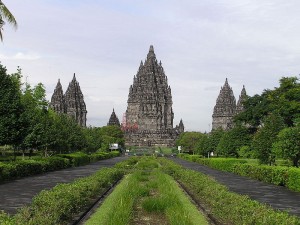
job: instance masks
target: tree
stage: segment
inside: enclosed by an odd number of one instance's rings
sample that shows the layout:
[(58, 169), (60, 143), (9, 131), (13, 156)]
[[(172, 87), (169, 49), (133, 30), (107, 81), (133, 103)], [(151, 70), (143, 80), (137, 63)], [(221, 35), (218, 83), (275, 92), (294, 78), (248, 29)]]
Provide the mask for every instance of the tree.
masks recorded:
[(277, 136), (278, 134), (285, 126), (283, 119), (280, 115), (276, 114), (270, 114), (265, 120), (264, 124), (263, 125), (257, 132), (254, 136), (253, 140), (252, 141), (251, 147), (257, 156), (260, 162), (261, 163), (266, 164), (270, 164), (270, 165), (275, 162), (275, 156), (272, 152), (272, 147), (273, 143), (277, 141)]
[(261, 95), (256, 95), (247, 99), (244, 104), (245, 111), (240, 113), (234, 118), (235, 122), (241, 122), (250, 125), (253, 129), (254, 133), (259, 127), (263, 125), (263, 122), (268, 115), (272, 113), (275, 113), (281, 116), (286, 126), (291, 127), (295, 125), (295, 121), (300, 118), (300, 85), (298, 77), (282, 77), (279, 81), (280, 86), (272, 90), (264, 90)]
[(5, 23), (5, 21), (12, 25), (15, 28), (17, 28), (17, 22), (15, 18), (12, 14), (4, 4), (1, 0), (0, 1), (0, 40), (3, 41), (3, 37), (2, 33), (3, 27)]
[(296, 127), (285, 128), (279, 132), (277, 141), (273, 145), (273, 151), (277, 156), (289, 159), (293, 162), (293, 166), (294, 166), (298, 167), (298, 163), (300, 159), (300, 126), (296, 126)]
[(199, 154), (205, 157), (208, 155), (209, 151), (209, 139), (208, 134), (204, 133), (199, 140), (196, 145), (197, 153), (198, 154)]
[(241, 125), (236, 125), (235, 127), (230, 130), (225, 132), (221, 138), (219, 143), (217, 147), (217, 153), (223, 155), (227, 157), (229, 156), (233, 156), (238, 157), (238, 153), (239, 149), (243, 146), (246, 146), (250, 144), (250, 137), (249, 130), (245, 127)]
[(182, 146), (183, 150), (183, 151), (187, 151), (194, 154), (196, 151), (197, 153), (197, 142), (201, 139), (204, 134), (199, 132), (185, 132), (181, 134), (179, 138), (176, 142), (177, 146)]
[(216, 152), (218, 155), (217, 151), (217, 147), (225, 131), (221, 128), (217, 128), (219, 129), (215, 129), (210, 132), (208, 136), (207, 148), (208, 152)]
[(15, 145), (18, 140), (20, 136), (20, 127), (21, 129), (20, 117), (23, 111), (23, 107), (21, 103), (20, 82), (20, 74), (8, 75), (5, 67), (0, 64), (0, 97), (1, 95), (0, 102), (0, 145), (4, 145), (6, 144), (11, 145)]
[(124, 146), (125, 141), (124, 136), (124, 134), (120, 128), (120, 127), (113, 125), (115, 126), (105, 126), (100, 128), (100, 133), (102, 142), (101, 145), (101, 149), (102, 151), (106, 151), (109, 149), (109, 145), (115, 143), (119, 144), (120, 146)]

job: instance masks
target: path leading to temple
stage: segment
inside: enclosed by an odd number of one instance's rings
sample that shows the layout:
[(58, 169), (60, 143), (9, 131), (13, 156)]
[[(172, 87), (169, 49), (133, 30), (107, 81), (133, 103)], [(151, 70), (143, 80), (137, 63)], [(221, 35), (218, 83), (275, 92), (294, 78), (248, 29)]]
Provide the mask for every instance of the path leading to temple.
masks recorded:
[(220, 183), (228, 187), (230, 191), (240, 194), (244, 195), (248, 195), (250, 198), (259, 202), (267, 204), (276, 209), (288, 211), (290, 214), (300, 216), (300, 193), (291, 191), (286, 188), (254, 180), (227, 172), (220, 171), (198, 164), (200, 163), (191, 162), (178, 158), (170, 158), (175, 162), (181, 165), (186, 168), (194, 170), (210, 176)]
[(0, 185), (0, 210), (4, 210), (6, 212), (11, 214), (15, 214), (19, 208), (25, 205), (30, 203), (33, 197), (41, 191), (45, 189), (50, 189), (59, 183), (65, 183), (72, 182), (74, 179), (91, 175), (92, 174), (101, 168), (106, 167), (111, 167), (118, 163), (128, 158), (126, 157), (117, 157), (109, 159), (103, 160), (84, 166), (77, 167), (65, 169), (34, 176), (24, 178), (13, 181), (8, 182)]
[[(49, 189), (60, 183), (72, 182), (74, 179), (90, 175), (103, 167), (110, 167), (121, 161), (127, 159), (127, 157), (117, 157), (110, 159), (104, 160), (84, 166), (72, 168), (51, 172), (44, 174), (25, 178), (5, 183), (0, 185), (0, 210), (13, 214), (25, 204), (29, 204), (34, 196), (44, 189)], [(252, 199), (269, 205), (276, 209), (285, 210), (289, 211), (291, 214), (300, 216), (300, 193), (291, 191), (283, 187), (273, 185), (243, 177), (227, 172), (218, 171), (196, 163), (187, 161), (177, 158), (170, 158), (175, 162), (189, 169), (192, 169), (208, 175), (214, 178), (219, 182), (228, 187), (230, 191), (240, 194), (247, 195)]]

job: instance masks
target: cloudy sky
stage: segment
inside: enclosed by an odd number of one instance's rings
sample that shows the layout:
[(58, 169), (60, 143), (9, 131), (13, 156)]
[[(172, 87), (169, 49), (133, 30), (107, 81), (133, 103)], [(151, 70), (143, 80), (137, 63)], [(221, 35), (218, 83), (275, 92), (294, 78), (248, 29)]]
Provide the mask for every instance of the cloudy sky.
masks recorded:
[(300, 0), (187, 0), (183, 1), (175, 0), (81, 0), (2, 0), (16, 17), (19, 26), (17, 31), (6, 25), (3, 32), (4, 42), (0, 44), (0, 61), (12, 73), (20, 66), (23, 70), (24, 79), (33, 85), (41, 82), (45, 85), (49, 101), (59, 77), (65, 91), (75, 72), (85, 98), (88, 112), (88, 124), (95, 126), (107, 125), (113, 106), (120, 120), (127, 107), (128, 90), (138, 69), (140, 61), (145, 59), (150, 45), (154, 45), (157, 59), (162, 61), (173, 94), (174, 125), (182, 118), (187, 131), (207, 131), (211, 129), (212, 113), (220, 88), (227, 77), (237, 99), (244, 83), (249, 95), (260, 94), (264, 89), (278, 87), (278, 80), (283, 76), (297, 76), (300, 72)]

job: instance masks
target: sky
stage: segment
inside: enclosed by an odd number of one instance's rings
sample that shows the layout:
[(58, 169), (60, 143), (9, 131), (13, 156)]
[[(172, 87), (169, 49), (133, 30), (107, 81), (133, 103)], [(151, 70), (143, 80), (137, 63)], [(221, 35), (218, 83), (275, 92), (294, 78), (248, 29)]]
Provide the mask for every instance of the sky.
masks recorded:
[(103, 126), (107, 124), (113, 108), (121, 121), (126, 110), (129, 88), (138, 69), (141, 60), (145, 60), (150, 45), (153, 45), (157, 59), (161, 60), (170, 85), (172, 89), (174, 120), (174, 125), (178, 124), (182, 117), (186, 131), (210, 131), (214, 106), (221, 87), (227, 77), (237, 100), (244, 84), (248, 95), (260, 94), (264, 89), (272, 89), (277, 86), (280, 78), (284, 76), (297, 76), (300, 72), (300, 1), (296, 0), (187, 0), (183, 1), (175, 0), (87, 0), (83, 1), (75, 0), (2, 0), (18, 21), (18, 29), (16, 30), (6, 24), (3, 31), (4, 41), (0, 45), (0, 61), (10, 73), (16, 72), (18, 66), (22, 67), (23, 79), (33, 85), (41, 82), (46, 86), (47, 97), (49, 101), (59, 78), (65, 92), (74, 72), (81, 87), (87, 107), (87, 124), (93, 126)]

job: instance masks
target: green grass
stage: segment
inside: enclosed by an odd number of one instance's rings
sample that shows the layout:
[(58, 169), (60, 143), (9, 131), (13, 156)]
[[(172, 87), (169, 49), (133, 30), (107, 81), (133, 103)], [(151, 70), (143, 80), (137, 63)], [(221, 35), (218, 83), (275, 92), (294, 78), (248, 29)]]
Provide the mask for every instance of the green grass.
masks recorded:
[(100, 224), (106, 224), (123, 225), (130, 224), (134, 216), (133, 213), (134, 205), (140, 203), (145, 212), (154, 217), (158, 214), (165, 215), (161, 218), (165, 218), (171, 225), (180, 225), (207, 224), (206, 219), (190, 201), (170, 175), (165, 174), (159, 170), (157, 161), (153, 158), (147, 158), (143, 157), (136, 166), (137, 171), (132, 174), (126, 176), (124, 179), (108, 197), (104, 202), (86, 223), (87, 225)]
[(135, 200), (138, 189), (137, 184), (138, 186), (138, 181), (133, 179), (132, 175), (127, 175), (122, 181), (116, 188), (111, 195), (109, 195), (105, 201), (101, 206), (91, 217), (85, 224), (88, 225), (99, 225), (103, 224), (108, 225), (108, 224), (115, 225), (124, 225), (129, 224), (131, 217), (132, 208)]

